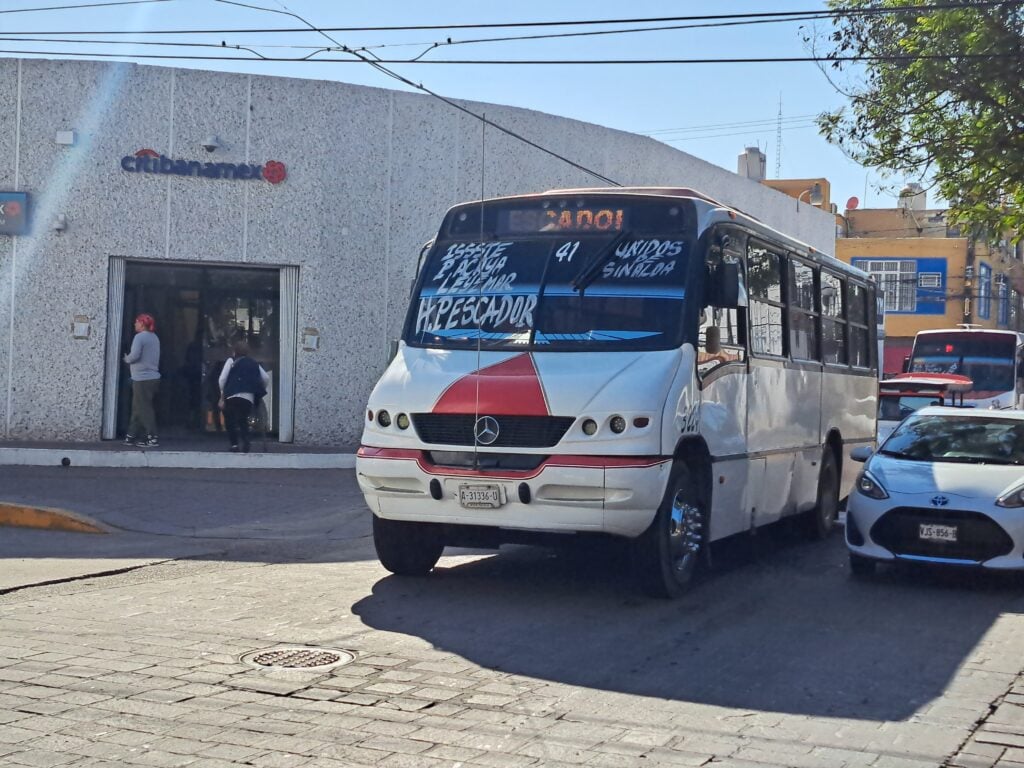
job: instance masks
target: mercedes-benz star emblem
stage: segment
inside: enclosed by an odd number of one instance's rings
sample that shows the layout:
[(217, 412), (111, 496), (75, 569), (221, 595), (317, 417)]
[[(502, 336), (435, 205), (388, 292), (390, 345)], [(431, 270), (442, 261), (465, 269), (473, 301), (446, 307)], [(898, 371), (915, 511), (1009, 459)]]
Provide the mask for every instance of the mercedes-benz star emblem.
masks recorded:
[(477, 443), (484, 445), (491, 445), (497, 440), (500, 430), (498, 422), (494, 417), (489, 416), (485, 416), (478, 419), (475, 424), (474, 433)]
[(932, 505), (938, 507), (943, 507), (947, 505), (949, 500), (946, 496), (942, 495), (937, 495), (933, 497), (932, 496), (931, 501)]

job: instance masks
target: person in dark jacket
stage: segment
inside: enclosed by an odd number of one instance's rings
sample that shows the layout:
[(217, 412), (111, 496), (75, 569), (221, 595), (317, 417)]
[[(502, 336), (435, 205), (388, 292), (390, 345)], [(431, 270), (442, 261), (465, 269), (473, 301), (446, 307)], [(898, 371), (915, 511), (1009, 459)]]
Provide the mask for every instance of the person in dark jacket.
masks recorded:
[(249, 434), (249, 417), (259, 399), (266, 395), (266, 388), (270, 381), (270, 376), (256, 361), (249, 357), (249, 347), (245, 341), (239, 341), (233, 346), (234, 357), (227, 360), (219, 377), (221, 396), (220, 406), (224, 413), (231, 451), (248, 453), (250, 449)]

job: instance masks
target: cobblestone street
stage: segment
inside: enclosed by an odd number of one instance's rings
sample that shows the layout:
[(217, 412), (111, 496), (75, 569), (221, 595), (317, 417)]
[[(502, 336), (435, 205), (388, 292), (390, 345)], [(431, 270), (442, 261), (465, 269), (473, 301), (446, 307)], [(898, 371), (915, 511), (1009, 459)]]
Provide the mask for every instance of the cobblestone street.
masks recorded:
[[(1022, 621), (1019, 581), (884, 569), (871, 583), (849, 579), (841, 536), (810, 545), (786, 531), (770, 531), (751, 541), (726, 543), (717, 554), (716, 571), (683, 600), (662, 603), (638, 596), (616, 547), (587, 547), (556, 555), (541, 549), (511, 548), (497, 554), (450, 550), (433, 576), (417, 581), (388, 576), (374, 557), (350, 473), (342, 473), (337, 523), (346, 536), (233, 542), (224, 550), (178, 559), (168, 556), (123, 572), (16, 589), (0, 595), (0, 764), (35, 766), (569, 766), (1011, 766), (1024, 763), (1024, 683), (1020, 682)], [(350, 651), (353, 662), (318, 671), (261, 668), (241, 660), (251, 652), (295, 645)], [(0, 528), (5, 563), (58, 537), (67, 551), (89, 535)], [(308, 492), (294, 473), (296, 509)], [(163, 534), (165, 554), (185, 543)]]

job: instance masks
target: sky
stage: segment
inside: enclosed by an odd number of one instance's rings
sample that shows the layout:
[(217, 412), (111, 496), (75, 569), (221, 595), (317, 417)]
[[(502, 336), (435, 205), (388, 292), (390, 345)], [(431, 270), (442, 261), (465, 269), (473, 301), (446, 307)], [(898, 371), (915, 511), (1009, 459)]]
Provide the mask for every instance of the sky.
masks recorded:
[[(101, 53), (140, 63), (336, 81), (401, 90), (414, 90), (344, 53), (314, 51), (334, 44), (313, 30), (286, 34), (237, 30), (305, 27), (301, 19), (318, 28), (510, 23), (622, 19), (824, 10), (825, 0), (635, 0), (625, 3), (602, 0), (520, 0), (516, 4), (477, 0), (251, 0), (229, 3), (222, 0), (156, 0), (100, 6), (114, 0), (4, 0), (0, 12), (0, 57), (19, 57), (36, 50), (48, 58), (76, 58), (76, 53)], [(768, 178), (828, 178), (840, 212), (854, 196), (860, 207), (894, 207), (898, 190), (910, 179), (885, 177), (852, 161), (818, 134), (813, 117), (847, 103), (815, 62), (776, 63), (467, 65), (412, 63), (387, 64), (393, 71), (446, 97), (518, 106), (649, 136), (733, 172), (743, 147), (756, 146), (766, 153)], [(564, 27), (330, 32), (336, 42), (354, 49), (362, 47), (383, 59), (457, 60), (476, 59), (702, 59), (810, 56), (806, 35), (821, 40), (832, 28), (828, 20), (694, 28), (691, 21)], [(667, 26), (690, 28), (550, 39), (464, 42), (486, 38)], [(139, 55), (251, 57), (246, 61), (141, 59)], [(138, 46), (139, 41), (205, 43), (214, 47)], [(267, 56), (308, 61), (261, 61), (245, 47)], [(188, 34), (166, 35), (139, 34), (156, 30), (188, 30)], [(12, 33), (34, 33), (32, 42)], [(229, 30), (203, 35), (195, 30)], [(781, 145), (777, 142), (781, 103)]]

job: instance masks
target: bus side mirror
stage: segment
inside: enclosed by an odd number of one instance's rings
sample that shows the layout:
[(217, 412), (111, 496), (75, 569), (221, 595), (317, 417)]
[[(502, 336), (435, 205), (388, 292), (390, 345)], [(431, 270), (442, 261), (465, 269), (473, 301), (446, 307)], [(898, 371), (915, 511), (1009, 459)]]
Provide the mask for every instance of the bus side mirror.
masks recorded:
[(903, 359), (902, 366), (901, 368), (902, 372), (908, 372), (910, 368), (910, 357), (906, 355)]
[(710, 271), (709, 290), (706, 304), (716, 307), (734, 309), (739, 307), (740, 295), (740, 263), (721, 261)]

